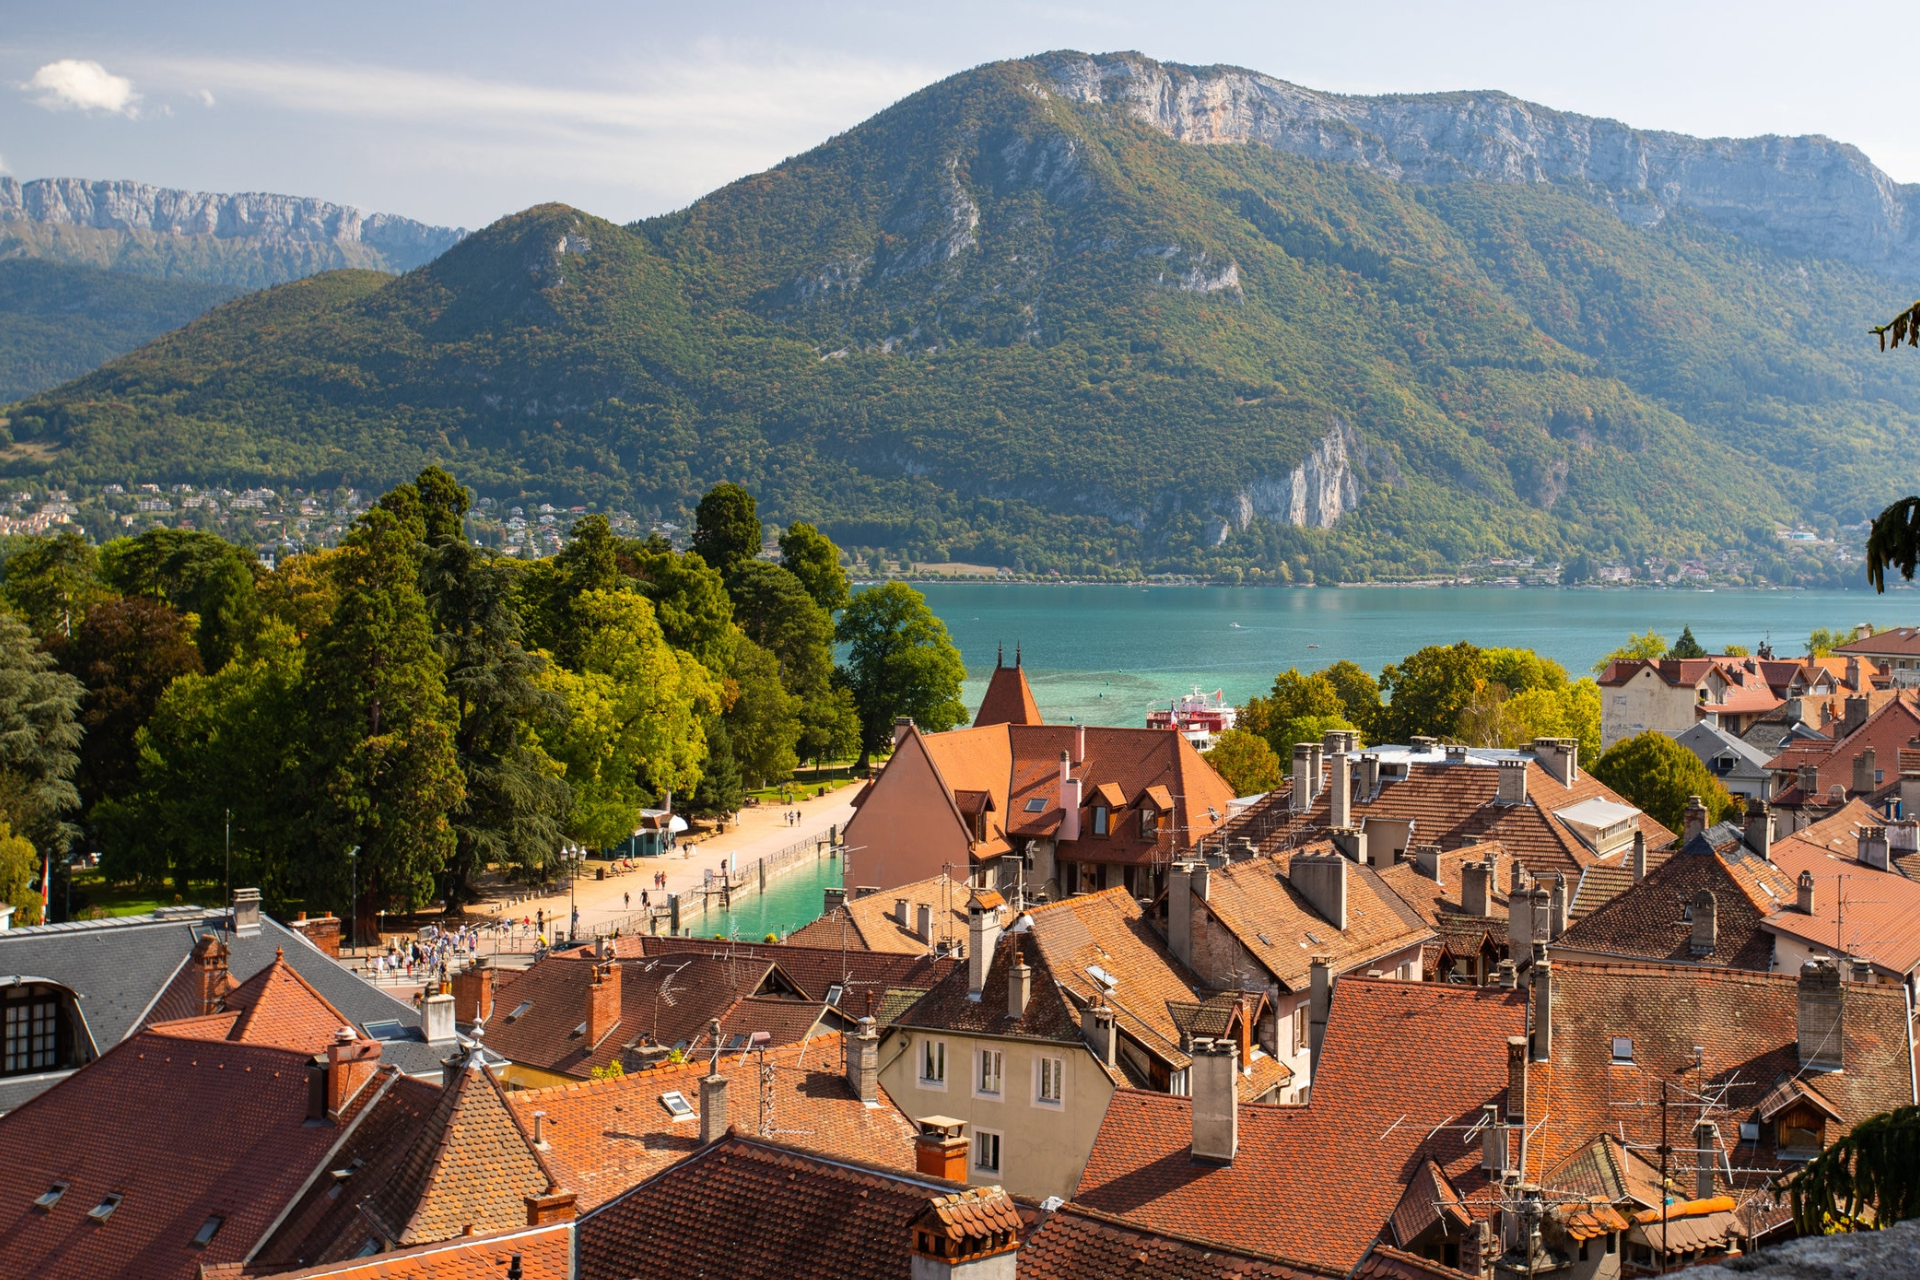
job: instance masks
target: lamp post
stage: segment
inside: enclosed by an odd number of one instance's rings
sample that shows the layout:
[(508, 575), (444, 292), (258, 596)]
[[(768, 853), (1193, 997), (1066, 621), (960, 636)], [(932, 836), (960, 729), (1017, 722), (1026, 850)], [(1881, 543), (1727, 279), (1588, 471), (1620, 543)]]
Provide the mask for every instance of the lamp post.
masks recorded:
[(350, 916), (351, 922), (349, 938), (349, 946), (357, 946), (357, 855), (361, 847), (353, 846), (348, 853), (350, 864)]
[(570, 911), (568, 936), (570, 945), (577, 942), (577, 906), (575, 906), (575, 889), (580, 861), (584, 851), (582, 847), (576, 844), (570, 844), (565, 848), (569, 867), (569, 901)]

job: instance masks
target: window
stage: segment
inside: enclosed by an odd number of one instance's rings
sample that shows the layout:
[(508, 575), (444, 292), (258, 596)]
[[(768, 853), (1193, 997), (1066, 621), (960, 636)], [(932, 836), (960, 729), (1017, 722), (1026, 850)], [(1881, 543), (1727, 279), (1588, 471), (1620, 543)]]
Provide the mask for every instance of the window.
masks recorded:
[(840, 984), (833, 984), (828, 987), (826, 997), (826, 1003), (837, 1007), (841, 1004), (844, 994), (844, 987)]
[(1158, 814), (1149, 808), (1141, 812), (1141, 824), (1140, 829), (1142, 838), (1150, 839), (1155, 837), (1158, 827)]
[(1093, 809), (1092, 822), (1092, 831), (1095, 836), (1107, 836), (1109, 832), (1109, 810), (1104, 806), (1097, 806)]
[(1064, 1064), (1063, 1059), (1043, 1056), (1039, 1060), (1038, 1067), (1039, 1071), (1037, 1101), (1047, 1105), (1060, 1105), (1063, 1097), (1063, 1072)]
[(1616, 1065), (1631, 1065), (1633, 1061), (1633, 1041), (1631, 1037), (1621, 1036), (1616, 1036), (1611, 1038), (1611, 1062)]
[(944, 1088), (946, 1076), (946, 1045), (943, 1041), (928, 1040), (923, 1043), (921, 1071), (921, 1084)]
[(34, 1207), (43, 1212), (50, 1212), (58, 1203), (68, 1189), (69, 1184), (62, 1182), (56, 1182), (44, 1194), (34, 1200)]
[(368, 1038), (383, 1041), (395, 1041), (407, 1038), (407, 1031), (401, 1022), (396, 1019), (371, 1022), (365, 1024), (364, 1030)]
[(671, 1091), (661, 1095), (659, 1100), (674, 1120), (686, 1119), (694, 1115), (694, 1110), (681, 1091)]
[(191, 1241), (192, 1246), (199, 1248), (205, 1248), (211, 1242), (222, 1226), (224, 1219), (216, 1215), (208, 1217)]
[(1618, 1251), (1618, 1234), (1610, 1232), (1606, 1237), (1606, 1244), (1605, 1251), (1607, 1255), (1615, 1255)]
[(105, 1224), (123, 1201), (123, 1196), (117, 1193), (107, 1195), (96, 1207), (88, 1212), (88, 1218), (97, 1225)]
[(972, 1143), (975, 1170), (987, 1174), (999, 1174), (1001, 1167), (1001, 1155), (1002, 1135), (994, 1132), (975, 1129)]
[(1760, 1125), (1756, 1122), (1742, 1122), (1739, 1127), (1740, 1141), (1744, 1143), (1757, 1143), (1760, 1135)]
[(1003, 1054), (1000, 1050), (982, 1049), (978, 1053), (979, 1076), (978, 1081), (978, 1092), (983, 1095), (998, 1097), (1003, 1091)]
[(4, 1052), (0, 1062), (0, 1071), (9, 1074), (53, 1068), (57, 1065), (58, 1000), (54, 995), (37, 988), (29, 988), (27, 995), (6, 1000), (4, 1019)]
[(1291, 1053), (1297, 1055), (1308, 1045), (1308, 1006), (1304, 1000), (1294, 1008), (1291, 1019)]
[(533, 1001), (522, 1001), (507, 1015), (506, 1022), (511, 1023), (516, 1021), (527, 1013), (531, 1009)]
[(1047, 803), (1044, 797), (1034, 797), (1027, 800), (1024, 807), (1025, 812), (1032, 813), (1042, 812), (1046, 807)]

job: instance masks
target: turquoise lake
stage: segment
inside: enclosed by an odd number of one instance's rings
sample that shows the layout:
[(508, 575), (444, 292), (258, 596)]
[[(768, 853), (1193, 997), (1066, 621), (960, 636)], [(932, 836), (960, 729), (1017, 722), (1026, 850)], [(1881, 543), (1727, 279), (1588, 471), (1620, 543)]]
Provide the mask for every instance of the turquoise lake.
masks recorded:
[(1348, 657), (1372, 673), (1426, 644), (1458, 642), (1531, 648), (1560, 660), (1576, 678), (1631, 633), (1655, 629), (1671, 642), (1687, 624), (1710, 651), (1731, 642), (1753, 647), (1769, 639), (1780, 656), (1801, 654), (1812, 627), (1920, 624), (1920, 595), (1912, 591), (1769, 591), (1338, 588), (1292, 589), (930, 584), (920, 587), (959, 645), (969, 670), (963, 695), (970, 709), (978, 706), (1001, 643), (1011, 664), (1017, 643), (1041, 712), (1050, 721), (1143, 726), (1147, 708), (1199, 686), (1237, 703), (1267, 691), (1275, 673), (1292, 665), (1311, 672)]

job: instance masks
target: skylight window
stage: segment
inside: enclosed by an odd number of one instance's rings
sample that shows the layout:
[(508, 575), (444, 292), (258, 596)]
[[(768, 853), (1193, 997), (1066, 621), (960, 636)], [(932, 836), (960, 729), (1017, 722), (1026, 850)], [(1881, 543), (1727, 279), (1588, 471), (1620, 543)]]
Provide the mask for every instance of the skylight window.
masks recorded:
[(1105, 987), (1111, 990), (1117, 987), (1117, 978), (1104, 969), (1097, 965), (1089, 965), (1087, 972)]
[(688, 1119), (694, 1115), (694, 1111), (684, 1095), (679, 1091), (671, 1091), (660, 1095), (660, 1101), (674, 1120)]
[(1611, 1039), (1611, 1059), (1613, 1064), (1620, 1065), (1631, 1065), (1633, 1061), (1633, 1053), (1634, 1047), (1632, 1037), (1616, 1036)]
[(571, 1034), (571, 1038), (577, 1038), (585, 1035), (587, 1028), (587, 1022), (584, 1021), (574, 1028)]
[(531, 1009), (533, 1002), (529, 1000), (521, 1003), (508, 1014), (506, 1021), (511, 1023), (523, 1016)]
[(1026, 801), (1024, 808), (1027, 813), (1037, 813), (1043, 811), (1046, 807), (1047, 802), (1044, 797), (1035, 797)]
[(214, 1238), (223, 1224), (224, 1220), (221, 1216), (216, 1215), (208, 1217), (190, 1243), (195, 1247), (205, 1248)]
[(826, 1003), (836, 1006), (841, 1004), (844, 994), (844, 987), (840, 984), (833, 984), (828, 989), (826, 995)]
[(64, 1182), (56, 1182), (44, 1194), (34, 1200), (33, 1205), (42, 1212), (50, 1212), (57, 1205), (68, 1189), (69, 1184)]
[(377, 1021), (365, 1024), (366, 1035), (371, 1039), (383, 1041), (399, 1040), (406, 1037), (406, 1030), (398, 1019)]
[(124, 1199), (123, 1195), (116, 1193), (108, 1195), (94, 1208), (88, 1212), (88, 1218), (97, 1225), (105, 1224), (117, 1209)]
[(749, 1042), (748, 1036), (744, 1033), (732, 1033), (725, 1044), (725, 1049), (729, 1050), (746, 1048)]

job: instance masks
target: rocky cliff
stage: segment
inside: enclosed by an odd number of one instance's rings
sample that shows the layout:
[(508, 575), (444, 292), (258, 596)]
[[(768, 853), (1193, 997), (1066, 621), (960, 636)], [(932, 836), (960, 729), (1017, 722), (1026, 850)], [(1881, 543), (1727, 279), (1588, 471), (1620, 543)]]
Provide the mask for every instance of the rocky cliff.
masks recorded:
[(1702, 139), (1553, 110), (1496, 91), (1359, 97), (1322, 93), (1243, 69), (1163, 64), (1136, 54), (1054, 53), (1039, 59), (1052, 84), (1038, 87), (1081, 102), (1111, 104), (1177, 140), (1193, 144), (1256, 143), (1315, 159), (1347, 163), (1399, 180), (1428, 184), (1470, 180), (1557, 185), (1607, 207), (1634, 224), (1652, 225), (1680, 209), (1769, 248), (1844, 260), (1899, 278), (1920, 277), (1920, 185), (1895, 183), (1858, 149), (1822, 136)]
[[(160, 188), (137, 182), (52, 178), (25, 182), (0, 177), (0, 224), (26, 224), (49, 231), (68, 229), (127, 234), (148, 242), (155, 236), (249, 242), (264, 258), (288, 258), (288, 278), (330, 265), (405, 271), (431, 260), (466, 235), (465, 230), (433, 226), (395, 215), (372, 213), (311, 198), (262, 193), (221, 194)], [(24, 244), (37, 238), (19, 237)]]

